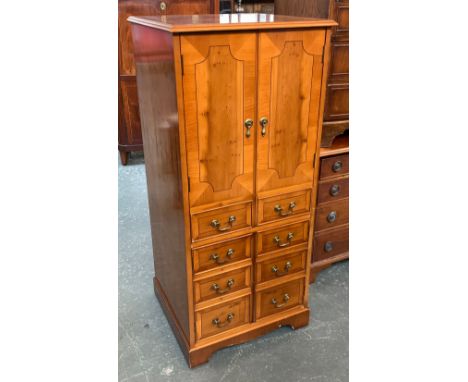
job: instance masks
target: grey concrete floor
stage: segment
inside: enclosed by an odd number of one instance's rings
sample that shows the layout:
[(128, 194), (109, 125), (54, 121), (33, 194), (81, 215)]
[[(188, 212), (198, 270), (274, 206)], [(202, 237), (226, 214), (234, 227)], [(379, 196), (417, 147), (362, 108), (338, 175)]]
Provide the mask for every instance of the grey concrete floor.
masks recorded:
[(162, 381), (200, 381), (207, 382), (240, 381), (244, 382), (277, 381), (287, 382), (292, 381), (343, 382), (348, 380), (348, 283), (349, 277), (347, 261), (336, 264), (320, 273), (315, 284), (310, 285), (310, 304), (312, 312), (309, 326), (294, 331), (287, 327), (279, 329), (263, 337), (244, 344), (223, 349), (215, 353), (208, 363), (193, 369), (189, 368), (153, 291), (153, 267), (145, 172), (142, 154), (133, 154), (127, 166), (119, 165), (119, 316), (119, 382)]

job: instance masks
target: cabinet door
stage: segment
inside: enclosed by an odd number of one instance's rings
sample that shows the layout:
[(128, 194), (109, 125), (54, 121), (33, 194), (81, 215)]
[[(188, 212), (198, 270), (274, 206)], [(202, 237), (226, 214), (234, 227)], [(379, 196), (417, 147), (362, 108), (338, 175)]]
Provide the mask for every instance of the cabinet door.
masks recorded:
[[(276, 190), (280, 193), (294, 189), (311, 188), (314, 176), (314, 157), (317, 146), (317, 136), (319, 125), (321, 91), (322, 85), (322, 57), (326, 34), (325, 30), (299, 30), (259, 33), (259, 75), (257, 129), (257, 176), (256, 187), (260, 197), (264, 194)], [(259, 123), (263, 117), (268, 121), (263, 130)]]
[(254, 125), (249, 131), (243, 122), (247, 119), (254, 119), (256, 88), (255, 68), (256, 50), (256, 35), (252, 33), (233, 33), (229, 34), (202, 34), (181, 36), (181, 50), (183, 62), (183, 80), (186, 138), (189, 184), (190, 206), (217, 206), (239, 201), (252, 199), (253, 187)]

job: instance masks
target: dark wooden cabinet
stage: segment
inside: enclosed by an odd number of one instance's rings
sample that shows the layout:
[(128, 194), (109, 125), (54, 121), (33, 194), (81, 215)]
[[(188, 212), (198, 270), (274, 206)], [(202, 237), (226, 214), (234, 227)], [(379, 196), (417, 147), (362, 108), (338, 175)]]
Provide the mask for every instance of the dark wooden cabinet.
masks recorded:
[(332, 31), (330, 67), (328, 78), (322, 134), (321, 147), (331, 147), (334, 138), (349, 129), (349, 0), (275, 0), (275, 14), (282, 15), (304, 16), (334, 19), (338, 24)]
[(119, 58), (118, 62), (119, 74), (118, 107), (119, 113), (118, 124), (118, 147), (121, 157), (122, 164), (126, 165), (129, 152), (143, 150), (141, 127), (138, 102), (137, 87), (131, 27), (127, 20), (128, 16), (159, 16), (175, 14), (204, 14), (216, 12), (218, 1), (213, 0), (118, 0), (118, 28)]

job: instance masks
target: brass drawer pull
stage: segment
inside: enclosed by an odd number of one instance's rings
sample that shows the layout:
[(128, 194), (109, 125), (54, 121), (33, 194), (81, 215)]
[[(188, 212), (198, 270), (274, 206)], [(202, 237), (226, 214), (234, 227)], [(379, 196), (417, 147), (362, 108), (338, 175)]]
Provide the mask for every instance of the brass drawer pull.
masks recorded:
[(294, 238), (294, 234), (291, 232), (289, 232), (287, 236), (287, 243), (281, 243), (281, 241), (278, 235), (276, 235), (273, 239), (273, 241), (278, 245), (276, 246), (281, 247), (279, 248), (285, 247), (290, 245), (293, 238)]
[(251, 119), (247, 119), (244, 121), (245, 129), (246, 127), (246, 132), (245, 136), (248, 138), (250, 138), (251, 134), (250, 128), (251, 129), (253, 125), (253, 120)]
[(336, 211), (332, 211), (328, 214), (327, 219), (327, 220), (329, 223), (333, 223), (336, 219), (337, 215)]
[(293, 201), (289, 203), (288, 211), (283, 211), (283, 209), (280, 204), (275, 205), (274, 210), (276, 212), (280, 215), (278, 216), (287, 216), (293, 214), (294, 211), (293, 211), (296, 206), (296, 203)]
[(213, 283), (211, 288), (218, 294), (223, 294), (227, 292), (231, 289), (234, 284), (234, 279), (229, 279), (227, 282), (227, 288), (223, 289), (220, 289), (219, 285), (217, 283)]
[(284, 271), (279, 271), (278, 267), (275, 265), (271, 268), (272, 272), (276, 274), (277, 277), (282, 276), (288, 273), (290, 268), (292, 267), (292, 263), (289, 261), (287, 261), (284, 267)]
[(234, 313), (229, 313), (226, 318), (226, 321), (222, 322), (218, 319), (220, 318), (216, 318), (212, 320), (212, 324), (217, 326), (219, 328), (225, 327), (227, 325), (232, 321), (234, 317)]
[(161, 11), (165, 11), (167, 7), (166, 3), (163, 1), (160, 3), (160, 9)]
[(221, 227), (221, 223), (216, 219), (212, 220), (210, 224), (212, 227), (221, 232), (227, 231), (231, 229), (233, 225), (233, 224), (236, 220), (236, 217), (233, 215), (231, 215), (228, 220), (228, 222), (229, 226)]
[(327, 241), (324, 246), (325, 253), (326, 252), (331, 252), (333, 249), (333, 243), (331, 241)]
[(230, 248), (229, 248), (224, 259), (222, 261), (220, 258), (218, 254), (216, 253), (211, 254), (210, 259), (214, 261), (218, 264), (223, 264), (230, 261), (232, 256), (234, 253), (235, 252), (234, 249)]
[(335, 184), (330, 187), (330, 191), (329, 191), (331, 196), (337, 196), (339, 194), (340, 190), (340, 186), (336, 184)]
[(341, 171), (342, 167), (342, 163), (341, 161), (337, 161), (333, 164), (332, 168), (333, 172), (337, 172)]
[(288, 301), (290, 298), (288, 294), (286, 292), (283, 296), (283, 303), (279, 304), (278, 305), (278, 301), (274, 297), (271, 301), (271, 302), (275, 307), (276, 308), (280, 308), (286, 305)]
[(265, 137), (266, 133), (266, 127), (268, 123), (268, 119), (266, 117), (262, 117), (259, 122), (262, 127), (261, 129), (261, 133), (262, 137)]

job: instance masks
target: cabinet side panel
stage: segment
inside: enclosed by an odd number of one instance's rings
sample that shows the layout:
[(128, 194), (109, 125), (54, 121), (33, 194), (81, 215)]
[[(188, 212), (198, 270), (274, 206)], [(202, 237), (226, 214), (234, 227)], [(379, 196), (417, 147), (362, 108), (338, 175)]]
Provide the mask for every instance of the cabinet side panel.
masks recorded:
[(179, 139), (179, 131), (173, 48), (173, 36), (169, 33), (134, 24), (132, 31), (133, 35), (139, 101), (145, 159), (154, 260), (155, 275), (169, 303), (171, 310), (178, 322), (178, 326), (183, 329), (186, 342), (188, 342), (189, 329), (186, 266), (185, 232)]

